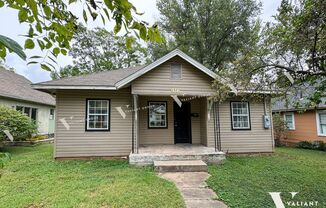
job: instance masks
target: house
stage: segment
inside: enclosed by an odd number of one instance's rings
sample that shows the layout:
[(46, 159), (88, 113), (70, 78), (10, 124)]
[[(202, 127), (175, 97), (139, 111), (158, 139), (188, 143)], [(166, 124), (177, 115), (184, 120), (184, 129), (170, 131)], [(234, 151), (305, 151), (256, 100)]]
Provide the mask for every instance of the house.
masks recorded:
[(176, 147), (185, 154), (198, 151), (215, 152), (244, 153), (273, 152), (273, 142), (272, 129), (263, 125), (263, 116), (271, 113), (270, 99), (267, 94), (265, 101), (243, 101), (241, 97), (236, 96), (220, 104), (211, 102), (210, 97), (215, 93), (211, 86), (214, 79), (218, 78), (216, 74), (181, 51), (177, 49), (148, 65), (108, 71), (34, 84), (33, 88), (57, 95), (57, 113), (54, 158), (92, 157), (97, 156), (128, 156), (131, 152), (135, 155), (152, 151), (157, 153), (176, 154)]
[(55, 108), (55, 98), (47, 93), (41, 92), (31, 88), (31, 82), (23, 76), (19, 75), (12, 71), (0, 67), (0, 105), (10, 107), (22, 112), (28, 116), (32, 119), (37, 122), (38, 130), (39, 134), (44, 135), (51, 135), (54, 133), (54, 129), (55, 123), (54, 124)]
[(293, 145), (298, 142), (303, 141), (322, 141), (326, 142), (326, 98), (322, 98), (322, 101), (319, 105), (311, 107), (305, 107), (309, 101), (307, 99), (314, 89), (310, 86), (305, 86), (305, 87), (295, 91), (288, 95), (286, 99), (278, 98), (273, 99), (273, 105), (272, 109), (274, 114), (279, 113), (282, 117), (286, 125), (287, 129), (285, 133), (285, 137), (280, 142), (287, 145)]

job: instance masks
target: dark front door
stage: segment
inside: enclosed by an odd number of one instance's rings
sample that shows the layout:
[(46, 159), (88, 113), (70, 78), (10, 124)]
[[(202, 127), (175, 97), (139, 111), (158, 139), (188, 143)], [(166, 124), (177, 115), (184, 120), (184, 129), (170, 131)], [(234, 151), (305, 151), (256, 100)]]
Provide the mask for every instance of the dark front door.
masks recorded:
[(175, 143), (191, 143), (191, 117), (190, 102), (182, 102), (182, 106), (180, 108), (178, 104), (174, 102), (174, 129)]

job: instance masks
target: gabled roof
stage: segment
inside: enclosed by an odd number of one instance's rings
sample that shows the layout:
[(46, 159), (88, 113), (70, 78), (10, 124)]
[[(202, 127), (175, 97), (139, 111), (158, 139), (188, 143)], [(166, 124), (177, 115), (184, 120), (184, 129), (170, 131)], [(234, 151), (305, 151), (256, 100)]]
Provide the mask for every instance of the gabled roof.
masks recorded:
[(326, 109), (326, 97), (322, 97), (321, 99), (321, 103), (317, 105), (310, 106), (311, 104), (309, 97), (313, 94), (316, 89), (311, 85), (307, 83), (303, 83), (302, 86), (297, 86), (289, 92), (287, 93), (286, 98), (282, 97), (277, 97), (272, 99), (272, 108), (273, 112), (277, 112), (298, 111), (305, 110), (320, 109)]
[(139, 77), (150, 71), (156, 67), (176, 56), (179, 56), (209, 76), (214, 79), (218, 76), (212, 71), (207, 68), (186, 54), (180, 50), (176, 49), (162, 57), (150, 64), (144, 67), (140, 70), (133, 74), (118, 82), (116, 85), (117, 88), (120, 88), (128, 84)]
[(55, 106), (55, 98), (48, 94), (34, 89), (31, 86), (32, 82), (25, 78), (25, 77), (15, 73), (15, 72), (4, 69), (6, 68), (0, 67), (0, 96), (2, 97), (19, 100), (30, 102), (47, 105), (54, 106)]
[(60, 79), (56, 80), (38, 83), (33, 85), (34, 89), (44, 90), (67, 89), (87, 89), (110, 90), (116, 90), (122, 88), (126, 86), (139, 77), (150, 71), (161, 64), (176, 56), (178, 56), (182, 58), (194, 66), (198, 69), (212, 78), (214, 79), (218, 76), (215, 73), (204, 66), (178, 49), (176, 49), (150, 64), (146, 66), (141, 66), (107, 71), (91, 74)]

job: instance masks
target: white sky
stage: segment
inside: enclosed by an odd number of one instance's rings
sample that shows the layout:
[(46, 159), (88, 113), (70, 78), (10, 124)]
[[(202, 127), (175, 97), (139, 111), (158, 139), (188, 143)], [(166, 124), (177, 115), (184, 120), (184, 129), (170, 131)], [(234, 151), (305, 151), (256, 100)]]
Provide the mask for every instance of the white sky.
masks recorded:
[[(0, 9), (0, 34), (7, 36), (15, 40), (23, 46), (25, 38), (18, 35), (27, 34), (28, 28), (28, 24), (19, 24), (16, 10), (5, 8), (4, 7)], [(27, 66), (27, 62), (24, 61), (14, 54), (9, 54), (6, 59), (5, 65), (9, 67), (13, 67), (16, 71), (18, 73), (25, 76), (33, 82), (38, 82), (50, 80), (49, 72), (43, 70), (37, 65), (31, 65)], [(156, 0), (130, 0), (140, 12), (146, 13), (139, 18), (149, 23), (153, 23), (159, 17), (159, 13), (156, 7)], [(281, 0), (262, 0), (263, 6), (261, 18), (264, 22), (271, 21), (273, 20), (272, 16), (276, 14), (276, 10), (280, 4)], [(57, 61), (58, 65), (62, 67), (72, 62), (71, 57), (67, 56), (58, 56)], [(43, 53), (38, 49), (34, 49), (25, 51), (28, 57), (35, 55), (39, 55)], [(90, 27), (94, 27), (98, 26), (103, 27), (102, 21), (97, 21), (93, 23), (90, 22), (88, 26)], [(110, 25), (106, 25), (106, 28), (111, 29)], [(71, 9), (77, 11), (76, 6)], [(81, 9), (79, 9), (80, 13), (81, 18)], [(78, 5), (77, 8), (81, 8)]]

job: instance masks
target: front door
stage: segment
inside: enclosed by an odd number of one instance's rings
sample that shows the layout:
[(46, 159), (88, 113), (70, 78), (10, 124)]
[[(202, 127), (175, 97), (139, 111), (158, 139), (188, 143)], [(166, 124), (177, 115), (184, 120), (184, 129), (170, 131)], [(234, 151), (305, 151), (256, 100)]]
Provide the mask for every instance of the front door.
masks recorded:
[(180, 143), (191, 143), (191, 113), (190, 102), (182, 102), (182, 106), (180, 108), (178, 104), (174, 102), (174, 130), (175, 144)]

